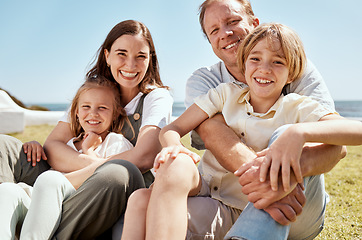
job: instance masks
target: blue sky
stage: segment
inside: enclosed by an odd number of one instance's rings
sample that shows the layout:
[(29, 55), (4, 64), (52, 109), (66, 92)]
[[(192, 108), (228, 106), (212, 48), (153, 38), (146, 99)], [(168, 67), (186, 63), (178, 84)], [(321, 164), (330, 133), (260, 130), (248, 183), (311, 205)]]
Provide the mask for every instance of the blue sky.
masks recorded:
[[(190, 74), (199, 67), (211, 65), (218, 61), (209, 44), (202, 34), (198, 21), (198, 7), (203, 0), (170, 1), (166, 0), (101, 1), (69, 0), (2, 0), (0, 6), (0, 86), (27, 104), (34, 103), (65, 103), (70, 102), (75, 92), (82, 82), (92, 60), (97, 50), (112, 27), (122, 20), (131, 19), (139, 20), (147, 25), (151, 32), (156, 46), (163, 82), (172, 88), (175, 101), (183, 101), (186, 81)], [(318, 0), (295, 1), (285, 0), (251, 0), (254, 11), (261, 22), (281, 22), (296, 30), (304, 43), (308, 57), (312, 60), (322, 74), (332, 95), (335, 100), (362, 100), (362, 78), (359, 72), (362, 68), (362, 1), (352, 0)]]

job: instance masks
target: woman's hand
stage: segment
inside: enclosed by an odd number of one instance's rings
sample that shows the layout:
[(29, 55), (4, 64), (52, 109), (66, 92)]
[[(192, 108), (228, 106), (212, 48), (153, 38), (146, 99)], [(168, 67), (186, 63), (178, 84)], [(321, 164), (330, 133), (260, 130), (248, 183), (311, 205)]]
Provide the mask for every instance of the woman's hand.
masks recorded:
[(30, 162), (31, 162), (32, 166), (36, 166), (36, 164), (38, 161), (39, 163), (41, 159), (46, 160), (48, 160), (47, 159), (46, 155), (42, 146), (39, 142), (35, 141), (31, 141), (23, 144), (23, 148), (24, 152), (27, 156), (27, 161)]
[(197, 154), (191, 151), (185, 147), (181, 145), (173, 145), (175, 146), (164, 147), (157, 155), (154, 162), (154, 166), (153, 167), (156, 172), (159, 167), (159, 166), (170, 158), (173, 159), (175, 159), (179, 153), (182, 153), (187, 155), (191, 157), (196, 165), (200, 160), (200, 156)]

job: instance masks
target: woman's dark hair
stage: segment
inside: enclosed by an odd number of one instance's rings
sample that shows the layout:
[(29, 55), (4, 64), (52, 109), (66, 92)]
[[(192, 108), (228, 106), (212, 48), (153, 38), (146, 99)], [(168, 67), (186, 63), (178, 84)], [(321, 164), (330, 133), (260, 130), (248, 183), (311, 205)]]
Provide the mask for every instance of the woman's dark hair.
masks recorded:
[(109, 53), (113, 44), (117, 39), (123, 35), (136, 35), (141, 34), (149, 45), (150, 53), (150, 59), (148, 68), (144, 78), (139, 85), (139, 91), (144, 93), (148, 93), (154, 89), (147, 86), (163, 87), (167, 88), (163, 84), (160, 78), (158, 62), (154, 44), (150, 32), (146, 26), (142, 23), (134, 20), (127, 20), (121, 22), (114, 26), (107, 36), (104, 42), (99, 49), (97, 53), (97, 56), (94, 62), (96, 61), (95, 65), (91, 68), (87, 74), (87, 78), (91, 78), (99, 76), (103, 76), (111, 81), (116, 82), (112, 74), (110, 69), (107, 65), (105, 54), (105, 48)]

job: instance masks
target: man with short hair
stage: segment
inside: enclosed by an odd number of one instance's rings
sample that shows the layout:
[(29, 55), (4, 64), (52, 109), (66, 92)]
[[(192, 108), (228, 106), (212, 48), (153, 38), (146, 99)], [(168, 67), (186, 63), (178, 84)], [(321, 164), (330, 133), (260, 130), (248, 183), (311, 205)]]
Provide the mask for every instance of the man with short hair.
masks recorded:
[[(323, 174), (333, 168), (346, 154), (344, 147), (321, 144), (305, 146), (300, 161), (306, 189), (305, 193), (307, 201), (300, 216), (296, 219), (296, 215), (300, 213), (305, 199), (299, 194), (301, 186), (297, 185), (297, 189), (290, 189), (289, 194), (281, 191), (277, 192), (272, 191), (269, 182), (259, 182), (259, 162), (255, 160), (256, 154), (242, 143), (233, 131), (227, 127), (221, 115), (211, 118), (207, 120), (196, 129), (204, 141), (206, 147), (214, 156), (216, 160), (201, 163), (206, 167), (215, 168), (217, 172), (233, 173), (243, 164), (249, 162), (250, 169), (241, 176), (239, 181), (243, 186), (250, 185), (244, 192), (252, 203), (247, 204), (242, 193), (230, 193), (236, 196), (234, 200), (239, 200), (245, 208), (235, 224), (234, 214), (226, 214), (222, 212), (213, 226), (204, 228), (210, 233), (199, 232), (190, 234), (190, 231), (200, 231), (194, 229), (201, 229), (197, 214), (192, 213), (197, 211), (201, 212), (202, 202), (195, 199), (188, 202), (189, 218), (188, 237), (202, 236), (206, 239), (217, 239), (221, 237), (216, 232), (223, 228), (230, 228), (230, 224), (234, 224), (225, 239), (311, 239), (318, 235), (323, 227), (325, 208), (328, 196), (325, 192)], [(200, 23), (203, 31), (211, 45), (214, 53), (222, 60), (217, 64), (199, 69), (194, 72), (187, 82), (185, 103), (187, 107), (191, 106), (195, 98), (222, 83), (238, 80), (246, 85), (244, 77), (240, 72), (237, 65), (236, 56), (237, 49), (241, 41), (259, 24), (259, 20), (254, 14), (250, 3), (246, 0), (206, 0), (200, 7)], [(308, 61), (306, 70), (302, 77), (287, 86), (284, 90), (284, 95), (292, 92), (311, 97), (328, 109), (334, 111), (334, 103), (321, 76), (312, 63)], [(215, 202), (215, 208), (224, 205), (228, 206), (230, 192), (223, 184), (224, 175), (215, 174), (208, 183), (210, 190), (210, 200)], [(194, 147), (200, 148), (202, 143), (193, 131), (192, 138)], [(229, 224), (225, 227), (225, 221)], [(231, 220), (220, 221), (231, 218)], [(208, 221), (203, 220), (206, 225)], [(201, 171), (201, 175), (205, 174)]]

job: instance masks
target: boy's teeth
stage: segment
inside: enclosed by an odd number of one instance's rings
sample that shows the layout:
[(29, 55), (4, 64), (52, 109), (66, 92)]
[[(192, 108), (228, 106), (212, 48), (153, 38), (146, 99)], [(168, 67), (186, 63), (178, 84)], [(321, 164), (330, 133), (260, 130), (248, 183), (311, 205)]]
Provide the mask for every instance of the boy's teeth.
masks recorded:
[(136, 73), (132, 73), (121, 71), (122, 75), (124, 75), (126, 77), (134, 77), (138, 74)]
[(271, 81), (263, 79), (255, 78), (256, 81), (263, 84), (268, 83), (272, 82)]

